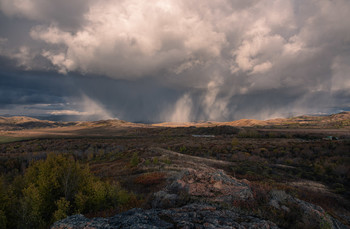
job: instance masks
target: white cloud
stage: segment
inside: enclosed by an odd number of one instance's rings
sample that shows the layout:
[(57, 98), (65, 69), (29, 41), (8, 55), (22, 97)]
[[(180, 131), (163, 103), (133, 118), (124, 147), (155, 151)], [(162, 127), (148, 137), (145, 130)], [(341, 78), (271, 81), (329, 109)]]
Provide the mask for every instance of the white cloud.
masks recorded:
[(204, 62), (219, 56), (222, 48), (226, 41), (224, 34), (215, 30), (213, 21), (203, 20), (199, 14), (189, 9), (183, 9), (183, 3), (176, 1), (127, 1), (119, 2), (104, 0), (100, 0), (91, 5), (89, 12), (85, 14), (85, 25), (73, 34), (53, 25), (46, 27), (36, 27), (31, 32), (32, 38), (44, 41), (49, 44), (62, 45), (60, 50), (46, 50), (45, 55), (61, 72), (77, 70), (107, 75), (118, 78), (137, 77), (156, 73), (161, 70), (179, 69), (175, 72), (180, 72), (191, 67), (183, 63), (190, 58), (194, 64), (200, 60)]
[(35, 1), (27, 0), (2, 0), (0, 3), (1, 9), (3, 12), (9, 15), (23, 16), (29, 18), (36, 18), (38, 13), (35, 6)]
[(74, 110), (53, 110), (55, 111), (50, 111), (49, 114), (54, 115), (91, 115), (87, 112), (83, 112)]
[(268, 71), (268, 70), (272, 68), (272, 63), (268, 61), (265, 62), (261, 64), (255, 65), (251, 73), (252, 74), (264, 73)]
[(273, 34), (266, 21), (267, 20), (258, 20), (246, 34), (243, 39), (242, 44), (238, 48), (233, 50), (233, 55), (235, 60), (234, 65), (230, 67), (236, 71), (238, 70), (254, 74), (259, 73), (264, 73), (271, 68), (272, 68), (274, 59), (277, 59), (281, 54), (285, 41), (283, 37), (277, 34)]
[(284, 45), (283, 50), (283, 54), (286, 55), (293, 55), (298, 53), (302, 51), (303, 51), (305, 45), (300, 38), (296, 35), (289, 39), (289, 42)]

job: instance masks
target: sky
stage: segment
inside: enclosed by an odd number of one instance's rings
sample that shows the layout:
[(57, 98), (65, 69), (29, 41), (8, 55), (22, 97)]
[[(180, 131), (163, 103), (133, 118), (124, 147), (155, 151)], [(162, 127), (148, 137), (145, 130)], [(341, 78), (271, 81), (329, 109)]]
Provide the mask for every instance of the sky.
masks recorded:
[(349, 20), (350, 0), (127, 0), (0, 0), (0, 115), (24, 115), (54, 120), (94, 120), (115, 118), (133, 122), (196, 121), (227, 121), (245, 118), (265, 119), (306, 114), (327, 114), (350, 110), (350, 25)]

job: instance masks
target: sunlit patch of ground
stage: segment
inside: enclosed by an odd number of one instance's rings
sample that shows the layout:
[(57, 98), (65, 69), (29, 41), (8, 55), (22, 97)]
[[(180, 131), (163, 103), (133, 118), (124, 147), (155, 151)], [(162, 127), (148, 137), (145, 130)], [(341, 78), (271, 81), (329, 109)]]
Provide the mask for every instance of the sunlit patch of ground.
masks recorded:
[(297, 181), (289, 183), (290, 185), (295, 187), (304, 189), (309, 190), (316, 192), (327, 194), (331, 194), (330, 190), (323, 184), (322, 184), (318, 182), (307, 180), (303, 180), (301, 181)]

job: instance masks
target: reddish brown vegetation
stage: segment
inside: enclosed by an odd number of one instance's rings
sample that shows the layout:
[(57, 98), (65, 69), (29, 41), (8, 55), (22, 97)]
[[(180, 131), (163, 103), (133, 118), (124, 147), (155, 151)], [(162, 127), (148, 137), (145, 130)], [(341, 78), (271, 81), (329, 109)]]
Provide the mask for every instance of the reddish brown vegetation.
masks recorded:
[(141, 184), (146, 186), (157, 185), (163, 182), (165, 178), (166, 174), (161, 172), (151, 172), (153, 173), (148, 173), (140, 175), (134, 179), (134, 182), (138, 184)]

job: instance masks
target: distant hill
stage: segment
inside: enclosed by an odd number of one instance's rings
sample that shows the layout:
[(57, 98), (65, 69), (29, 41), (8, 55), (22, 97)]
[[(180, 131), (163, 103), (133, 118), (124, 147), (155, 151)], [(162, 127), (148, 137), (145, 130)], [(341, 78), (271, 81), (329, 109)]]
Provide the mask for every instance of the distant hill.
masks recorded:
[(3, 124), (19, 124), (27, 122), (37, 122), (41, 121), (41, 120), (29, 117), (23, 116), (14, 116), (12, 117), (0, 117), (0, 123)]
[(350, 113), (349, 111), (343, 112), (326, 116), (300, 116), (289, 118), (279, 118), (266, 120), (246, 119), (242, 119), (229, 122), (203, 122), (199, 123), (193, 122), (168, 122), (156, 124), (153, 124), (153, 126), (169, 127), (187, 127), (191, 126), (202, 127), (221, 126), (224, 125), (240, 127), (270, 127), (293, 128), (308, 128), (306, 127), (315, 128), (338, 128), (350, 126)]
[(147, 124), (137, 123), (128, 122), (123, 120), (114, 119), (110, 119), (111, 120), (88, 121), (79, 122), (78, 121), (77, 126), (96, 127), (143, 127), (147, 126)]
[(65, 127), (72, 126), (82, 128), (91, 128), (106, 127), (110, 128), (117, 127), (143, 127), (147, 124), (137, 124), (121, 120), (113, 119), (109, 120), (91, 121), (64, 122), (44, 120), (23, 116), (1, 117), (0, 115), (0, 130), (5, 131), (23, 130), (27, 129), (50, 128)]
[(213, 121), (201, 122), (168, 122), (153, 124), (146, 124), (134, 123), (116, 119), (95, 121), (65, 122), (51, 121), (22, 116), (4, 117), (0, 117), (0, 130), (4, 131), (9, 130), (18, 130), (44, 128), (52, 128), (72, 126), (83, 128), (97, 128), (101, 127), (108, 128), (131, 127), (206, 127), (223, 126), (246, 127), (282, 128), (337, 128), (350, 127), (350, 112), (341, 112), (341, 113), (324, 116), (308, 116), (306, 115), (289, 118), (281, 118), (265, 120), (247, 119), (243, 119), (227, 122), (217, 122)]
[(76, 125), (78, 123), (76, 122), (57, 122), (53, 121), (41, 120), (34, 118), (23, 116), (15, 116), (11, 117), (0, 117), (0, 130), (22, 130), (26, 129), (47, 128), (54, 128), (59, 127)]

